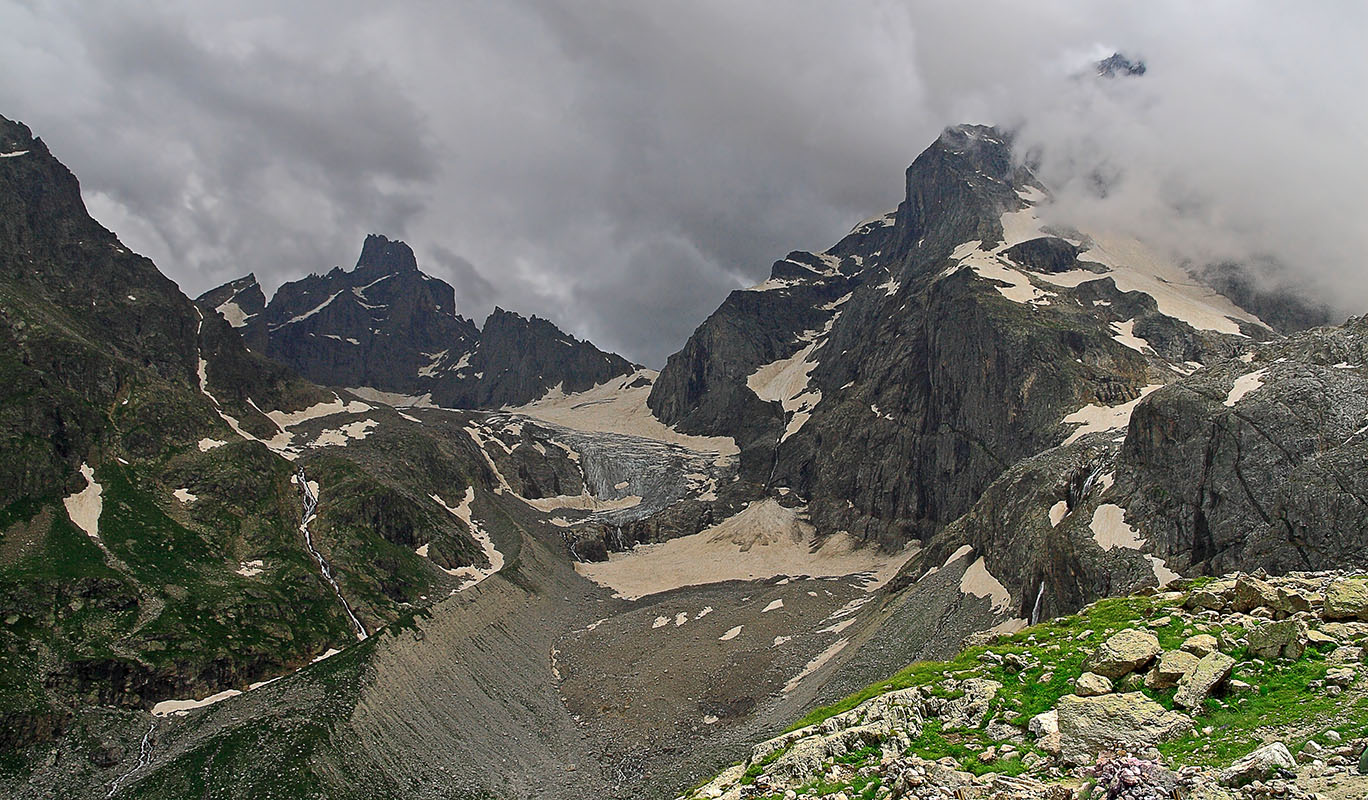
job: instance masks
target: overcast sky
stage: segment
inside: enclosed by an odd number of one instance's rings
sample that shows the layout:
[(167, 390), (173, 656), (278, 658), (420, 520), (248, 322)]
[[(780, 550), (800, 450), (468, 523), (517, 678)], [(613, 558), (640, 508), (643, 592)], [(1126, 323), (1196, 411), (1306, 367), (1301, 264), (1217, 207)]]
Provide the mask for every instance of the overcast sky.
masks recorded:
[[(193, 295), (253, 270), (266, 287), (355, 261), (366, 232), (409, 241), (423, 269), (456, 285), (460, 312), (481, 322), (493, 305), (547, 317), (574, 334), (656, 367), (732, 289), (763, 280), (771, 263), (793, 249), (825, 249), (857, 221), (897, 205), (905, 167), (948, 123), (981, 122), (1012, 126), (1044, 154), (1044, 173), (1073, 211), (1150, 236), (1196, 259), (1269, 256), (1350, 312), (1368, 310), (1368, 112), (1367, 3), (1215, 2), (807, 2), (792, 0), (394, 2), (239, 0), (235, 3), (0, 1), (0, 113), (27, 123), (80, 178), (90, 211)], [(1116, 49), (1147, 60), (1145, 79), (1103, 85), (1075, 77), (1083, 64)], [(1078, 175), (1101, 166), (1119, 179), (1105, 203), (1080, 199)]]

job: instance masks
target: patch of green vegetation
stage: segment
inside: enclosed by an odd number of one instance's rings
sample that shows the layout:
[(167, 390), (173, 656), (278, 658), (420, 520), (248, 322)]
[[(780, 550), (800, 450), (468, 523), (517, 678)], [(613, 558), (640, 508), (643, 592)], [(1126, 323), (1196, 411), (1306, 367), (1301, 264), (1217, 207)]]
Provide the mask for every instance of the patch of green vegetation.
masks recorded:
[[(1269, 660), (1259, 665), (1242, 650), (1231, 654), (1241, 661), (1231, 677), (1250, 684), (1254, 689), (1243, 693), (1232, 693), (1223, 699), (1209, 698), (1198, 721), (1198, 728), (1183, 739), (1160, 745), (1159, 750), (1174, 763), (1213, 766), (1226, 764), (1247, 754), (1264, 743), (1256, 734), (1258, 728), (1285, 726), (1322, 720), (1337, 719), (1346, 732), (1368, 729), (1368, 710), (1362, 700), (1347, 709), (1342, 701), (1325, 693), (1307, 690), (1310, 682), (1323, 680), (1329, 666), (1320, 652), (1310, 648), (1298, 661)], [(1313, 736), (1303, 736), (1286, 743), (1295, 751)]]
[(985, 762), (981, 757), (984, 751), (997, 743), (980, 730), (945, 731), (940, 720), (931, 720), (926, 723), (921, 734), (905, 752), (927, 760), (935, 760), (946, 757), (954, 758), (966, 770), (976, 775), (995, 773), (1017, 776), (1027, 769), (1021, 760), (1025, 753), (1018, 751), (1010, 758), (997, 758)]
[[(1070, 692), (1069, 682), (1082, 671), (1082, 663), (1104, 637), (1120, 629), (1141, 626), (1165, 607), (1154, 597), (1125, 597), (1101, 600), (1079, 614), (1030, 627), (992, 645), (967, 648), (951, 661), (915, 662), (888, 679), (871, 685), (833, 704), (815, 709), (788, 729), (794, 730), (821, 722), (886, 692), (911, 687), (927, 687), (932, 693), (947, 696), (947, 690), (941, 686), (946, 678), (980, 677), (1003, 683), (997, 699), (1010, 722), (1023, 725), (1031, 716), (1051, 709), (1059, 697)], [(1040, 665), (1018, 673), (1000, 663), (1008, 654), (1040, 660)], [(1183, 637), (1181, 622), (1174, 622), (1159, 631), (1161, 642), (1180, 643)]]
[[(200, 467), (201, 480), (252, 484), (235, 492), (213, 492), (233, 498), (235, 504), (202, 498), (188, 524), (167, 515), (168, 490), (132, 466), (101, 465), (94, 476), (102, 488), (98, 542), (71, 523), (60, 498), (20, 501), (0, 512), (9, 559), (0, 564), (0, 711), (42, 717), (52, 715), (71, 698), (97, 691), (111, 674), (141, 673), (141, 694), (156, 697), (158, 685), (193, 685), (217, 692), (235, 675), (245, 683), (267, 671), (291, 669), (332, 644), (350, 639), (349, 624), (296, 538), (297, 534), (278, 505), (289, 467), (247, 476), (243, 465), (210, 463)], [(265, 574), (243, 577), (234, 568), (247, 552), (269, 564)], [(66, 665), (54, 675), (51, 663)], [(106, 702), (125, 702), (115, 695)]]
[(765, 768), (774, 762), (786, 752), (788, 748), (781, 748), (771, 753), (760, 761), (750, 765), (740, 780), (741, 785), (751, 785), (763, 773)]
[[(289, 680), (299, 683), (288, 693), (281, 691), (279, 704), (272, 702), (250, 711), (245, 708), (212, 707), (188, 724), (214, 734), (149, 774), (132, 781), (115, 796), (124, 799), (168, 800), (172, 798), (225, 796), (263, 798), (342, 797), (388, 798), (391, 792), (372, 781), (357, 781), (338, 786), (337, 775), (347, 773), (348, 764), (339, 764), (331, 741), (339, 723), (348, 718), (355, 702), (364, 665), (375, 647), (370, 639), (316, 664)], [(223, 714), (239, 715), (245, 713), (255, 714), (251, 719), (226, 725), (218, 717)], [(176, 736), (193, 740), (193, 734), (181, 731)], [(311, 684), (317, 691), (302, 688)]]

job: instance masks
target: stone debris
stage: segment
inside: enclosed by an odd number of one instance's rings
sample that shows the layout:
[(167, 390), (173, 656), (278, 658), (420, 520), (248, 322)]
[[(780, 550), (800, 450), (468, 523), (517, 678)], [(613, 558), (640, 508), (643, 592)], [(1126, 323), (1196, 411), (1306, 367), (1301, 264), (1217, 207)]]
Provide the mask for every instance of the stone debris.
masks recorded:
[(1113, 688), (1112, 681), (1105, 677), (1091, 672), (1084, 672), (1075, 682), (1075, 693), (1082, 697), (1090, 697), (1103, 695), (1112, 692)]
[(1154, 690), (1173, 688), (1190, 675), (1197, 667), (1200, 660), (1199, 656), (1183, 650), (1165, 652), (1147, 675), (1145, 681), (1146, 687)]
[(1288, 748), (1281, 742), (1274, 742), (1258, 749), (1237, 761), (1220, 773), (1221, 783), (1236, 788), (1243, 787), (1257, 780), (1267, 780), (1282, 771), (1289, 773), (1295, 772), (1296, 764)]
[[(1368, 626), (1368, 580), (1329, 573), (1299, 573), (1284, 577), (1238, 575), (1208, 582), (1187, 592), (1167, 591), (1149, 621), (1137, 620), (1125, 629), (1084, 630), (1050, 641), (1048, 631), (1027, 635), (1024, 648), (979, 653), (971, 673), (992, 670), (999, 679), (1049, 683), (1058, 670), (1040, 673), (1043, 652), (1082, 647), (1082, 671), (1067, 684), (1074, 690), (1027, 719), (1012, 712), (1013, 701), (997, 681), (953, 671), (926, 685), (888, 691), (835, 716), (756, 745), (748, 760), (724, 771), (688, 798), (819, 800), (1171, 800), (1343, 800), (1368, 796), (1368, 738), (1350, 738), (1329, 727), (1308, 740), (1306, 732), (1287, 734), (1305, 742), (1296, 755), (1261, 727), (1263, 745), (1223, 768), (1164, 765), (1160, 747), (1196, 732), (1200, 753), (1212, 750), (1200, 737), (1219, 735), (1200, 721), (1207, 708), (1228, 708), (1260, 692), (1255, 678), (1265, 669), (1282, 670), (1316, 647), (1324, 678), (1310, 681), (1306, 691), (1332, 697), (1356, 690), (1361, 699)], [(958, 744), (958, 755), (928, 759), (918, 744), (929, 731), (933, 741)], [(1171, 711), (1145, 692), (1173, 692)], [(1159, 642), (1176, 623), (1191, 636)]]

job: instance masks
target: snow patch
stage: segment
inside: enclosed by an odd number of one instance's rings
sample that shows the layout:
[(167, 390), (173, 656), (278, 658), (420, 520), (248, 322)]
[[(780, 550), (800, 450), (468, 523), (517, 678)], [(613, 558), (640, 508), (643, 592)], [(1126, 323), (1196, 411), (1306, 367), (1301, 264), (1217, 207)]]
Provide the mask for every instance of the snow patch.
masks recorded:
[(425, 393), (421, 395), (408, 395), (380, 390), (372, 387), (348, 387), (347, 391), (366, 401), (396, 408), (432, 408), (436, 407), (431, 398), (431, 393)]
[(253, 577), (261, 573), (264, 568), (264, 561), (260, 559), (240, 562), (237, 570), (235, 570), (236, 574), (245, 577)]
[(282, 430), (286, 429), (310, 420), (342, 413), (360, 414), (373, 410), (371, 406), (361, 401), (354, 401), (344, 402), (338, 395), (334, 394), (334, 400), (327, 402), (321, 402), (302, 410), (290, 412), (272, 411), (264, 414)]
[(742, 631), (745, 625), (738, 625), (728, 630), (728, 631), (718, 638), (719, 641), (729, 641), (736, 638)]
[(102, 486), (94, 480), (94, 470), (87, 464), (83, 463), (78, 470), (88, 485), (80, 491), (64, 498), (64, 502), (68, 515), (72, 522), (93, 540), (100, 543), (99, 528), (99, 521), (102, 511)]
[(1061, 500), (1052, 505), (1049, 511), (1049, 519), (1052, 527), (1057, 527), (1062, 521), (1068, 513), (1068, 504), (1066, 500)]
[(202, 699), (176, 700), (163, 701), (153, 706), (151, 713), (154, 717), (179, 716), (184, 716), (192, 710), (209, 706), (243, 693), (239, 690), (233, 689), (227, 689)]
[(1095, 511), (1090, 525), (1094, 540), (1103, 550), (1109, 551), (1118, 547), (1139, 551), (1145, 542), (1134, 528), (1125, 522), (1125, 510), (1120, 506), (1108, 503), (1099, 505)]
[(783, 694), (790, 692), (798, 686), (802, 680), (826, 664), (849, 643), (846, 638), (841, 638), (828, 647), (804, 666), (803, 670), (788, 681), (782, 689)]
[(1112, 322), (1110, 328), (1114, 332), (1112, 338), (1119, 343), (1140, 353), (1151, 354), (1155, 352), (1146, 339), (1134, 335), (1135, 318), (1121, 322)]
[(781, 576), (835, 577), (871, 573), (864, 587), (870, 592), (887, 581), (918, 551), (914, 544), (891, 556), (865, 546), (846, 532), (836, 532), (818, 543), (815, 529), (806, 519), (804, 508), (785, 508), (772, 498), (753, 502), (737, 514), (701, 532), (651, 545), (639, 545), (628, 552), (612, 552), (607, 562), (575, 563), (575, 570), (626, 599), (634, 599), (682, 587), (738, 580), (765, 580)]
[(767, 612), (783, 608), (784, 604), (783, 599), (776, 599), (768, 604), (763, 608), (761, 613), (767, 613)]
[(455, 508), (448, 506), (436, 493), (429, 496), (452, 514), (465, 523), (472, 537), (481, 547), (482, 551), (489, 563), (488, 569), (482, 569), (472, 566), (466, 566), (444, 572), (465, 579), (457, 591), (463, 590), (478, 583), (503, 568), (505, 561), (503, 555), (494, 544), (492, 538), (472, 516), (471, 506), (475, 498), (474, 487), (467, 487), (466, 492), (460, 504)]
[(1162, 384), (1153, 384), (1141, 388), (1139, 397), (1126, 403), (1116, 406), (1104, 406), (1096, 404), (1089, 404), (1062, 418), (1062, 424), (1081, 424), (1060, 444), (1065, 445), (1071, 444), (1087, 434), (1127, 427), (1134, 410), (1141, 400), (1156, 389), (1161, 388)]
[(1010, 592), (987, 569), (985, 558), (981, 555), (966, 570), (961, 579), (960, 588), (963, 594), (990, 599), (993, 613), (1001, 613), (1009, 607), (1011, 602)]
[(361, 440), (366, 438), (378, 424), (375, 420), (369, 418), (346, 424), (337, 429), (324, 429), (319, 435), (309, 446), (313, 448), (319, 448), (329, 446), (346, 446), (349, 440)]
[(644, 368), (629, 375), (612, 379), (583, 392), (566, 395), (561, 384), (551, 389), (544, 397), (527, 405), (502, 409), (579, 431), (623, 434), (678, 445), (699, 452), (714, 452), (720, 457), (733, 457), (741, 452), (731, 437), (706, 437), (681, 434), (657, 420), (645, 403), (658, 373)]
[(244, 327), (247, 321), (252, 315), (247, 315), (231, 298), (223, 303), (216, 307), (216, 311), (229, 323), (231, 327), (238, 328)]
[(1264, 386), (1263, 379), (1268, 369), (1262, 369), (1257, 371), (1243, 375), (1235, 379), (1232, 388), (1223, 404), (1228, 407), (1233, 407), (1249, 394)]
[(201, 438), (197, 444), (198, 448), (201, 452), (207, 452), (210, 450), (226, 445), (226, 441), (209, 438)]
[(194, 502), (199, 498), (184, 488), (180, 488), (173, 491), (173, 496), (182, 503), (189, 503)]
[(618, 510), (636, 507), (642, 502), (643, 498), (637, 495), (629, 495), (615, 499), (605, 499), (589, 494), (586, 486), (582, 494), (573, 496), (566, 495), (543, 498), (528, 499), (519, 497), (523, 502), (541, 511), (548, 512), (564, 509), (571, 509), (593, 511), (603, 511)]
[(327, 300), (308, 311), (302, 314), (294, 316), (285, 322), (278, 325), (272, 326), (272, 330), (277, 330), (288, 325), (300, 322), (312, 317), (321, 311), (334, 301), (342, 292), (334, 292)]

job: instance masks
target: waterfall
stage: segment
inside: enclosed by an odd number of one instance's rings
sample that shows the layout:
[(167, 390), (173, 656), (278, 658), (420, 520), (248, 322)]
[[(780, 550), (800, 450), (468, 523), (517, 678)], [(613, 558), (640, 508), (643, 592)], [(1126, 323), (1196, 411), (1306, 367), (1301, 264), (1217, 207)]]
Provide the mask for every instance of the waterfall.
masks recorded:
[(1040, 612), (1043, 599), (1043, 595), (1045, 587), (1045, 583), (1043, 579), (1040, 583), (1037, 595), (1030, 616), (1030, 624), (1033, 625), (1040, 623)]
[(309, 485), (302, 464), (298, 470), (297, 479), (302, 489), (303, 499), (303, 515), (300, 528), (304, 535), (306, 546), (318, 563), (323, 576), (333, 588), (350, 621), (356, 630), (358, 640), (365, 640), (368, 634), (343, 595), (342, 591), (325, 559), (314, 546), (308, 525), (316, 510), (318, 498)]
[(158, 719), (153, 717), (151, 723), (141, 739), (139, 756), (137, 761), (133, 767), (115, 779), (110, 787), (107, 798), (113, 798), (122, 784), (137, 772), (147, 766), (150, 762), (152, 750), (152, 743), (151, 738), (156, 728)]
[(1099, 465), (1093, 471), (1085, 481), (1080, 493), (1080, 501), (1087, 496), (1095, 482), (1103, 470), (1103, 466)]

